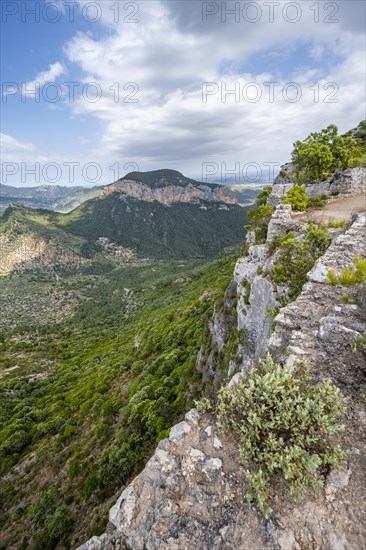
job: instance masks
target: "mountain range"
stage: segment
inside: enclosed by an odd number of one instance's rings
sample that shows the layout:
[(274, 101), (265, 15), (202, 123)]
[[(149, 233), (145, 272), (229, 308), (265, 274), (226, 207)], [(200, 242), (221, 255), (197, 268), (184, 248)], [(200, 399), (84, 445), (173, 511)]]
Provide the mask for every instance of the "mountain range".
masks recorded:
[(42, 208), (62, 212), (66, 212), (70, 211), (78, 206), (83, 202), (98, 195), (103, 190), (103, 186), (97, 186), (90, 188), (79, 186), (74, 186), (70, 187), (55, 185), (42, 185), (34, 187), (16, 187), (3, 184), (0, 184), (0, 212), (4, 211), (9, 205), (14, 204), (22, 205), (31, 208)]
[(185, 187), (189, 185), (196, 187), (200, 185), (211, 186), (211, 189), (218, 188), (226, 188), (232, 191), (240, 205), (252, 204), (263, 186), (262, 184), (241, 184), (225, 185), (202, 183), (196, 180), (188, 178), (173, 170), (158, 170), (147, 172), (136, 172), (128, 174), (113, 184), (90, 187), (76, 186), (42, 185), (34, 187), (16, 187), (0, 183), (0, 212), (4, 211), (9, 205), (16, 204), (32, 208), (41, 208), (63, 213), (68, 213), (86, 201), (103, 193), (104, 189), (111, 189), (111, 186), (121, 186), (121, 182), (128, 180), (133, 180), (152, 189), (167, 187)]
[[(243, 242), (246, 209), (239, 205), (233, 192), (226, 186), (198, 182), (172, 170), (159, 170), (145, 173), (134, 172), (103, 188), (87, 190), (96, 194), (68, 213), (60, 213), (44, 209), (32, 209), (26, 206), (12, 205), (7, 207), (0, 220), (0, 236), (2, 252), (2, 269), (6, 271), (19, 264), (40, 261), (41, 257), (52, 263), (58, 257), (90, 260), (100, 255), (141, 258), (168, 259), (214, 257), (219, 256), (225, 248), (238, 246)], [(55, 200), (69, 202), (85, 191), (78, 188), (69, 196), (64, 194), (64, 188), (57, 188), (52, 195)]]

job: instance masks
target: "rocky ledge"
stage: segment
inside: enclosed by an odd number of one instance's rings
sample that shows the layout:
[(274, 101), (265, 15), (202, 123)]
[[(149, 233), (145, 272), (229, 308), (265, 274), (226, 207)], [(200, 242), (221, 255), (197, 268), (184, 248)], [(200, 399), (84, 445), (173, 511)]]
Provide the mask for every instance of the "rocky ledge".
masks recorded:
[[(366, 193), (366, 167), (356, 167), (347, 169), (343, 171), (336, 171), (328, 180), (311, 184), (306, 187), (306, 193), (309, 198), (318, 198), (324, 196), (328, 197), (333, 195), (348, 196), (354, 196)], [(293, 165), (290, 163), (285, 165), (275, 180), (272, 188), (272, 192), (268, 200), (268, 204), (272, 206), (276, 206), (280, 204), (289, 190), (296, 185)]]
[(202, 550), (218, 550), (224, 548), (240, 548), (244, 537), (249, 548), (274, 549), (279, 547), (274, 540), (272, 524), (259, 516), (254, 508), (249, 505), (245, 495), (247, 488), (242, 466), (238, 463), (236, 446), (227, 436), (219, 431), (209, 414), (201, 415), (194, 408), (186, 416), (185, 420), (172, 428), (169, 439), (163, 440), (141, 474), (126, 488), (109, 514), (111, 532), (92, 539), (78, 549), (85, 550), (123, 548), (137, 550), (190, 550), (194, 548)]

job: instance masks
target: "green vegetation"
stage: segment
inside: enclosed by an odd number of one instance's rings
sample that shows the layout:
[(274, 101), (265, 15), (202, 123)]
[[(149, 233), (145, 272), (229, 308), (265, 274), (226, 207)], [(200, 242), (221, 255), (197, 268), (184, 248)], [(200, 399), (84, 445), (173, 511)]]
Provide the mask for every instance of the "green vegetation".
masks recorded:
[(299, 186), (297, 185), (289, 189), (285, 199), (283, 200), (283, 204), (290, 204), (293, 210), (300, 211), (305, 211), (309, 204), (309, 200), (305, 192), (305, 186)]
[(204, 202), (200, 204), (176, 203), (168, 207), (158, 202), (145, 202), (130, 198), (121, 199), (120, 193), (112, 193), (105, 196), (89, 200), (68, 214), (63, 214), (42, 210), (33, 210), (17, 206), (8, 208), (0, 219), (0, 235), (10, 230), (16, 235), (34, 235), (38, 239), (42, 239), (47, 243), (57, 243), (57, 246), (86, 258), (96, 258), (103, 250), (98, 238), (105, 237), (116, 245), (133, 251), (138, 258), (152, 258), (160, 260), (199, 258), (207, 259), (219, 257), (225, 249), (241, 246), (245, 236), (243, 226), (248, 208), (228, 204), (222, 209), (222, 203)]
[(306, 195), (306, 185), (296, 185), (289, 190), (285, 198), (282, 202), (285, 204), (290, 204), (293, 210), (298, 211), (304, 211), (310, 207), (316, 207), (320, 208), (325, 206), (326, 194), (320, 197), (310, 198)]
[(267, 308), (266, 311), (266, 318), (271, 319), (271, 332), (275, 332), (274, 331), (276, 327), (276, 324), (274, 320), (280, 311), (281, 307), (280, 306), (276, 306), (273, 308)]
[[(202, 384), (202, 374), (196, 367), (197, 352), (208, 337), (208, 322), (212, 316), (216, 301), (220, 302), (231, 279), (236, 257), (203, 265), (197, 262), (161, 262), (127, 265), (99, 273), (54, 275), (45, 273), (34, 280), (34, 273), (2, 277), (2, 292), (22, 296), (26, 308), (28, 294), (36, 288), (39, 300), (47, 300), (52, 287), (60, 287), (68, 295), (71, 291), (79, 298), (73, 305), (73, 315), (65, 316), (57, 325), (40, 319), (4, 332), (0, 338), (1, 387), (0, 440), (1, 474), (6, 477), (1, 492), (1, 547), (11, 546), (37, 549), (72, 548), (105, 529), (107, 511), (123, 485), (142, 469), (159, 440), (167, 436), (170, 428), (203, 395), (210, 391), (209, 384)], [(3, 320), (11, 315), (11, 305), (3, 312)], [(209, 297), (202, 296), (208, 289)]]
[(241, 284), (245, 290), (244, 298), (244, 303), (248, 306), (250, 302), (249, 301), (251, 289), (251, 282), (244, 278), (243, 279)]
[(327, 197), (328, 196), (324, 196), (322, 197), (317, 197), (309, 198), (308, 203), (308, 207), (314, 207), (321, 208), (325, 206), (325, 201)]
[(273, 207), (266, 204), (268, 198), (272, 190), (272, 186), (266, 186), (258, 195), (256, 201), (256, 208), (248, 209), (247, 216), (249, 222), (245, 229), (254, 231), (255, 235), (255, 243), (260, 244), (266, 241), (268, 225), (274, 210)]
[(198, 412), (202, 413), (211, 411), (212, 409), (212, 405), (209, 399), (205, 397), (199, 400), (195, 400), (194, 405)]
[(366, 151), (366, 120), (362, 120), (358, 126), (355, 130), (351, 130), (344, 134), (345, 137), (352, 137), (356, 142), (358, 146), (362, 148)]
[(289, 368), (281, 365), (275, 365), (271, 356), (267, 355), (261, 364), (261, 368), (251, 370), (247, 378), (241, 378), (239, 382), (230, 388), (226, 387), (220, 390), (217, 411), (218, 423), (222, 428), (235, 434), (238, 439), (241, 459), (250, 468), (245, 472), (252, 488), (248, 497), (255, 500), (264, 514), (268, 516), (272, 511), (267, 502), (270, 496), (271, 480), (277, 473), (287, 481), (291, 494), (295, 498), (309, 487), (319, 491), (322, 485), (321, 473), (322, 469), (338, 465), (345, 455), (340, 446), (333, 441), (333, 435), (343, 431), (344, 427), (339, 422), (339, 418), (345, 411), (341, 404), (341, 392), (327, 380), (316, 386), (312, 385), (306, 367), (300, 364), (296, 375), (291, 374)]
[(272, 186), (267, 186), (262, 189), (262, 190), (257, 196), (256, 200), (256, 204), (258, 207), (266, 204), (268, 198), (272, 191)]
[(296, 141), (292, 153), (292, 161), (295, 167), (295, 171), (296, 181), (301, 184), (311, 184), (324, 179), (329, 176), (337, 169), (345, 169), (349, 167), (363, 165), (365, 162), (365, 152), (363, 148), (359, 146), (357, 141), (350, 135), (342, 136), (338, 135), (338, 128), (334, 125), (330, 125), (319, 132), (312, 133), (303, 141)]
[(366, 330), (363, 332), (364, 333), (354, 337), (353, 342), (352, 340), (351, 348), (354, 353), (360, 351), (366, 354)]
[(279, 252), (273, 265), (272, 272), (273, 279), (276, 283), (287, 287), (288, 298), (292, 301), (301, 293), (301, 290), (307, 278), (307, 274), (312, 268), (316, 260), (323, 255), (329, 245), (331, 240), (328, 230), (323, 226), (319, 226), (312, 222), (309, 222), (304, 239), (297, 238), (292, 231), (291, 231), (281, 238), (275, 237), (271, 244), (271, 250), (278, 248)]
[(335, 229), (342, 228), (342, 229), (345, 228), (348, 222), (347, 219), (341, 219), (337, 220), (330, 220), (328, 224), (328, 226)]
[(361, 284), (366, 282), (366, 260), (359, 256), (354, 259), (354, 265), (352, 266), (343, 268), (339, 277), (338, 277), (333, 269), (329, 269), (328, 272), (327, 283), (331, 285), (338, 285), (353, 286), (357, 284)]
[(256, 245), (265, 242), (267, 234), (268, 225), (274, 210), (273, 207), (266, 205), (262, 204), (258, 209), (250, 209), (247, 214), (249, 222), (245, 229), (254, 231), (255, 235), (255, 239)]

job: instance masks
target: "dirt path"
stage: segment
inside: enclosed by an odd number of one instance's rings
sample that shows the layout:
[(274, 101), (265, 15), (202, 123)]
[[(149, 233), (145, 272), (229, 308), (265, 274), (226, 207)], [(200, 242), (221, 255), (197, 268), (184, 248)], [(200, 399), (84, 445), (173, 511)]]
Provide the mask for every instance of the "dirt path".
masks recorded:
[(300, 215), (298, 218), (302, 220), (311, 219), (319, 223), (321, 222), (327, 225), (332, 221), (348, 220), (354, 213), (366, 212), (366, 194), (362, 194), (354, 197), (336, 198), (332, 199), (322, 208), (310, 208), (307, 212)]

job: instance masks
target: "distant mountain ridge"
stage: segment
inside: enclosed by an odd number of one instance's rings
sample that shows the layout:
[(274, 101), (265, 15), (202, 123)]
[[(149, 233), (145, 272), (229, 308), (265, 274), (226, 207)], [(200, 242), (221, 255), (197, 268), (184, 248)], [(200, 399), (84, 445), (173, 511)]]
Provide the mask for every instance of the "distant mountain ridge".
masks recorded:
[(40, 208), (63, 212), (69, 212), (87, 200), (96, 196), (102, 192), (104, 186), (98, 186), (90, 188), (79, 186), (75, 186), (71, 187), (55, 185), (42, 185), (34, 187), (16, 187), (3, 184), (0, 184), (0, 212), (3, 212), (10, 204), (16, 204), (32, 208)]
[(7, 196), (7, 195), (20, 198), (33, 198), (37, 196), (40, 197), (49, 197), (55, 199), (62, 197), (71, 193), (77, 191), (84, 189), (82, 186), (74, 186), (70, 187), (57, 185), (49, 185), (45, 184), (37, 186), (31, 187), (18, 187), (2, 184), (0, 184), (1, 196)]

